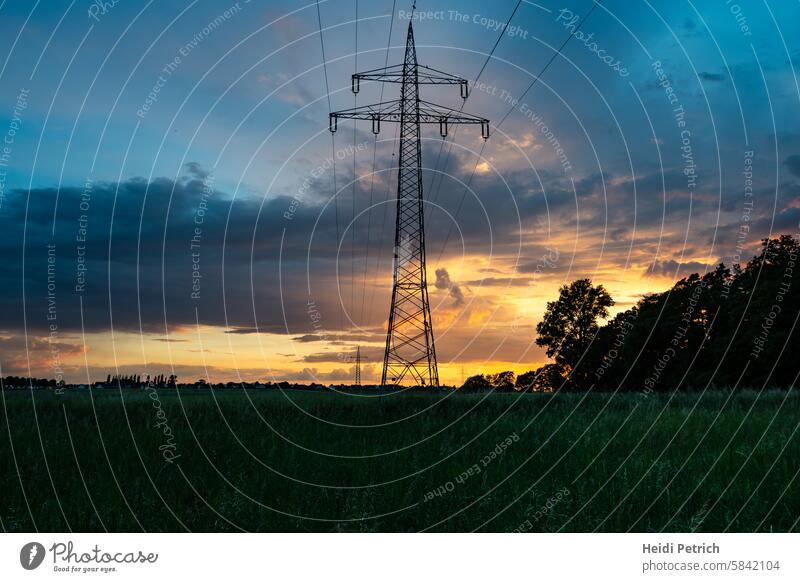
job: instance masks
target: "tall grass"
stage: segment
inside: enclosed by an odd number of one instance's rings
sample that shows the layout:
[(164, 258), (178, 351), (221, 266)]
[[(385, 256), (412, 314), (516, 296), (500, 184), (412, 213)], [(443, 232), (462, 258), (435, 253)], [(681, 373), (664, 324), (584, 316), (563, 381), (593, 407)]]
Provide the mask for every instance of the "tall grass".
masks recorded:
[[(157, 402), (144, 391), (47, 392), (5, 391), (0, 426), (1, 525), (5, 531), (238, 531), (514, 531), (786, 531), (797, 528), (800, 505), (799, 399), (795, 393), (783, 391), (658, 395), (562, 394), (458, 394), (414, 393), (361, 396), (330, 392), (159, 390)], [(165, 462), (164, 451), (177, 455), (173, 462)]]

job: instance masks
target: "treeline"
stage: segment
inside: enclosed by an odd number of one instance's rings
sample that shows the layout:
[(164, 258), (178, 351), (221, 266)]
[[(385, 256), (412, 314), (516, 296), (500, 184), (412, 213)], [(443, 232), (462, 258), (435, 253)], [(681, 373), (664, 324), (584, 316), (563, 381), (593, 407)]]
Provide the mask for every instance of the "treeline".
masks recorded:
[[(94, 382), (89, 385), (94, 388), (118, 387), (125, 388), (142, 388), (147, 386), (164, 387), (175, 387), (177, 383), (177, 376), (173, 374), (168, 376), (162, 374), (153, 376), (147, 375), (143, 377), (139, 375), (114, 375), (108, 374), (105, 382)], [(5, 388), (13, 389), (28, 388), (68, 388), (87, 387), (87, 384), (80, 384), (68, 383), (63, 380), (17, 376), (5, 376), (0, 379), (0, 383)]]
[[(114, 387), (130, 388), (155, 387), (162, 387), (173, 388), (177, 386), (177, 377), (174, 373), (168, 376), (164, 374), (160, 374), (152, 376), (148, 374), (144, 377), (138, 374), (126, 375), (113, 375), (109, 374), (106, 379), (105, 386)], [(100, 383), (95, 384), (100, 386)]]
[(59, 383), (56, 379), (36, 378), (32, 378), (17, 376), (7, 376), (0, 378), (0, 383), (2, 383), (3, 387), (12, 388), (27, 388), (31, 386), (40, 387), (56, 388), (64, 383)]
[(582, 279), (561, 287), (558, 300), (548, 303), (543, 320), (537, 326), (536, 344), (545, 347), (553, 362), (516, 378), (510, 372), (469, 378), (462, 388), (471, 389), (490, 388), (503, 390), (550, 391), (620, 390), (647, 393), (684, 389), (760, 387), (764, 386), (787, 387), (795, 385), (800, 371), (798, 352), (800, 304), (800, 267), (797, 262), (800, 242), (789, 234), (763, 240), (760, 253), (745, 264), (729, 268), (722, 264), (705, 275), (693, 274), (680, 280), (669, 291), (645, 295), (633, 308), (619, 313), (602, 326), (597, 322), (608, 317), (608, 310), (615, 302), (601, 285), (594, 286), (590, 280)]
[(187, 383), (178, 383), (175, 375), (160, 375), (143, 377), (135, 375), (125, 375), (115, 376), (109, 375), (104, 382), (100, 381), (89, 384), (80, 384), (60, 382), (53, 379), (35, 378), (8, 376), (0, 379), (4, 389), (63, 389), (70, 390), (101, 389), (114, 390), (122, 388), (128, 390), (142, 390), (150, 388), (169, 389), (205, 389), (228, 390), (238, 389), (257, 390), (304, 390), (308, 391), (359, 390), (394, 389), (394, 387), (382, 387), (375, 385), (354, 386), (345, 384), (335, 385), (325, 385), (317, 383), (296, 383), (284, 381), (278, 382), (267, 381), (209, 382), (203, 379)]

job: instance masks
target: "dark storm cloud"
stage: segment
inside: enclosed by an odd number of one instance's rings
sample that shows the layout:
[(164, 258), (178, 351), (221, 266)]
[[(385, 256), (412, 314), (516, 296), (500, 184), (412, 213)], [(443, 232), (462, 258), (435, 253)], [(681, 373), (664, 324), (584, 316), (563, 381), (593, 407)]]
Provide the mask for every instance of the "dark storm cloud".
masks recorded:
[[(45, 331), (54, 321), (60, 330), (81, 330), (80, 304), (82, 299), (84, 329), (91, 331), (114, 329), (159, 332), (195, 324), (228, 325), (238, 328), (258, 327), (262, 331), (283, 331), (284, 319), (308, 330), (307, 294), (290, 293), (281, 304), (279, 261), (283, 260), (283, 284), (292, 289), (304, 289), (305, 252), (316, 218), (314, 207), (298, 207), (289, 221), (284, 215), (294, 204), (290, 197), (277, 195), (264, 201), (247, 197), (235, 199), (210, 187), (209, 174), (194, 164), (188, 166), (188, 175), (175, 181), (160, 178), (149, 181), (137, 178), (119, 183), (100, 183), (85, 187), (43, 188), (12, 193), (4, 207), (5, 234), (0, 243), (6, 262), (7, 284), (0, 295), (0, 329), (21, 329), (24, 292), (28, 329)], [(314, 232), (319, 251), (312, 259), (314, 272), (322, 281), (336, 272), (329, 259), (335, 256), (335, 234), (329, 220), (322, 220)], [(334, 309), (326, 294), (314, 298), (320, 309)], [(85, 264), (85, 284), (80, 271)], [(53, 223), (56, 198), (58, 207)]]
[[(59, 325), (66, 329), (79, 329), (78, 295), (75, 289), (81, 215), (86, 215), (86, 283), (83, 295), (86, 329), (109, 329), (112, 320), (117, 329), (139, 329), (163, 332), (166, 326), (195, 324), (194, 303), (204, 324), (229, 325), (234, 333), (266, 332), (285, 330), (278, 279), (278, 260), (282, 261), (283, 288), (295, 290), (284, 295), (285, 318), (291, 332), (311, 332), (307, 302), (305, 290), (306, 254), (311, 256), (312, 299), (329, 314), (338, 312), (334, 289), (338, 248), (331, 205), (319, 221), (326, 185), (313, 183), (308, 200), (299, 203), (290, 220), (284, 216), (296, 203), (288, 196), (275, 196), (263, 201), (247, 197), (234, 200), (223, 192), (213, 191), (203, 219), (199, 261), (202, 276), (200, 301), (191, 302), (192, 266), (191, 240), (196, 226), (195, 218), (208, 176), (199, 166), (189, 166), (189, 175), (176, 181), (160, 178), (150, 182), (140, 179), (92, 186), (89, 210), (79, 208), (83, 187), (31, 190), (31, 201), (26, 220), (24, 191), (8, 197), (5, 207), (6, 234), (1, 243), (11, 283), (0, 297), (4, 309), (0, 321), (5, 328), (20, 327), (21, 291), (24, 282), (31, 328), (46, 328), (47, 244), (55, 244), (56, 298)], [(530, 173), (515, 171), (505, 175), (512, 191), (488, 179), (476, 180), (478, 200), (468, 197), (457, 220), (467, 252), (477, 254), (494, 252), (496, 257), (514, 257), (520, 250), (519, 229), (532, 226), (532, 220), (547, 220), (556, 229), (576, 219), (575, 195), (562, 179), (553, 177), (542, 192), (530, 188)], [(629, 207), (635, 195), (632, 180), (613, 186), (613, 175), (594, 175), (576, 183), (581, 228), (613, 226), (619, 240), (631, 226), (633, 215), (615, 209)], [(691, 202), (694, 214), (702, 211), (703, 202), (679, 195), (685, 179), (679, 171), (638, 176), (635, 191), (638, 201), (636, 219), (640, 228), (659, 224), (663, 218), (686, 216)], [(429, 260), (437, 257), (452, 222), (443, 213), (430, 211)], [(383, 212), (374, 213), (368, 253), (375, 260), (382, 254), (384, 271), (391, 263), (386, 254), (392, 227), (384, 227), (382, 241), (377, 233)], [(355, 260), (367, 253), (366, 225), (357, 224)], [(443, 189), (438, 201), (448, 209), (458, 208), (461, 193)], [(444, 256), (460, 255), (462, 241), (454, 228)], [(539, 258), (530, 251), (520, 257), (522, 273)], [(54, 235), (50, 236), (56, 195), (60, 197)], [(339, 318), (326, 317), (326, 329), (336, 328)], [(358, 189), (358, 204), (365, 206), (367, 192)], [(488, 215), (473, 211), (481, 199)], [(342, 247), (342, 256), (349, 261), (348, 248)], [(376, 313), (372, 323), (381, 322), (382, 313)], [(391, 225), (393, 209), (389, 209), (387, 222)], [(27, 244), (22, 254), (23, 229)], [(663, 189), (673, 193), (664, 200)]]
[[(96, 183), (90, 187), (88, 206), (80, 207), (85, 188), (79, 186), (18, 191), (7, 197), (4, 208), (6, 234), (0, 242), (10, 283), (0, 293), (0, 329), (22, 329), (22, 292), (24, 284), (28, 328), (35, 333), (47, 330), (48, 244), (54, 244), (55, 300), (59, 330), (81, 330), (80, 298), (83, 302), (85, 330), (94, 331), (114, 329), (159, 333), (200, 323), (228, 327), (228, 333), (288, 333), (305, 339), (324, 337), (326, 341), (362, 341), (340, 335), (350, 324), (339, 303), (340, 293), (348, 313), (359, 315), (356, 324), (380, 329), (388, 303), (394, 207), (391, 174), (379, 175), (374, 190), (363, 177), (356, 184), (356, 210), (368, 209), (369, 201), (382, 202), (351, 226), (352, 188), (342, 191), (336, 203), (329, 203), (331, 175), (325, 174), (294, 190), (285, 188), (264, 198), (233, 196), (213, 188), (213, 175), (198, 164), (191, 163), (182, 178), (131, 179), (118, 183)], [(603, 170), (572, 182), (559, 173), (513, 169), (503, 172), (503, 182), (492, 173), (475, 177), (472, 194), (447, 176), (430, 194), (445, 211), (432, 204), (425, 209), (429, 268), (438, 274), (434, 287), (448, 292), (457, 307), (464, 302), (464, 292), (441, 263), (463, 255), (492, 257), (493, 264), (483, 267), (507, 274), (536, 272), (551, 237), (579, 230), (584, 241), (615, 245), (603, 251), (603, 262), (626, 265), (629, 239), (635, 219), (637, 248), (667, 261), (680, 255), (703, 256), (696, 240), (645, 235), (648, 228), (657, 234), (663, 222), (680, 235), (687, 219), (720, 248), (714, 255), (726, 255), (734, 248), (738, 224), (716, 224), (719, 195), (687, 194), (686, 177), (678, 167), (666, 170), (638, 173), (635, 179)], [(794, 227), (800, 193), (796, 183), (782, 184), (774, 229)], [(770, 228), (774, 190), (766, 187), (759, 191), (752, 224), (754, 244)], [(472, 155), (453, 153), (456, 176), (467, 180)], [(79, 246), (85, 246), (86, 283), (82, 294), (76, 291)], [(522, 285), (524, 280), (499, 276), (468, 282), (472, 285)], [(665, 275), (691, 267), (658, 262), (648, 274)], [(741, 207), (741, 192), (734, 189), (722, 193), (725, 208)], [(200, 299), (192, 299), (193, 271), (199, 265)], [(552, 270), (570, 269), (575, 261), (565, 255)], [(198, 249), (190, 247), (198, 226), (201, 231)], [(345, 181), (353, 174), (345, 168), (338, 175)], [(75, 240), (85, 227), (86, 243)], [(201, 224), (195, 223), (205, 198)], [(355, 279), (351, 306), (350, 276)], [(427, 187), (432, 174), (425, 172), (424, 181)], [(794, 155), (785, 162), (793, 170)]]
[[(263, 199), (230, 195), (214, 188), (212, 174), (195, 163), (186, 165), (186, 175), (176, 180), (133, 178), (123, 182), (16, 191), (5, 200), (6, 235), (0, 242), (6, 260), (8, 284), (0, 294), (0, 329), (22, 329), (23, 293), (29, 331), (47, 331), (48, 245), (53, 245), (52, 278), (57, 326), (63, 331), (81, 330), (81, 299), (83, 308), (83, 328), (87, 331), (122, 330), (161, 333), (197, 324), (227, 326), (230, 334), (269, 332), (325, 336), (327, 340), (358, 341), (367, 337), (335, 335), (350, 324), (341, 314), (336, 282), (338, 256), (343, 296), (347, 302), (352, 256), (358, 297), (370, 298), (371, 292), (386, 293), (386, 300), (367, 300), (363, 324), (376, 329), (383, 324), (389, 288), (374, 278), (379, 271), (387, 278), (391, 267), (391, 240), (394, 208), (391, 196), (386, 210), (379, 205), (371, 217), (371, 235), (366, 234), (367, 214), (347, 233), (343, 213), (353, 204), (350, 191), (339, 200), (340, 225), (336, 225), (334, 204), (327, 204), (329, 175), (311, 182), (300, 200), (279, 193)], [(488, 253), (491, 247), (498, 257), (519, 251), (517, 208), (526, 213), (541, 205), (541, 197), (527, 191), (521, 174), (509, 176), (514, 189), (499, 202), (491, 185), (481, 192), (491, 213), (477, 220), (466, 210), (458, 218), (468, 253)], [(452, 225), (442, 213), (430, 212), (430, 245), (438, 257), (447, 229)], [(356, 190), (358, 208), (367, 208), (368, 184), (361, 181)], [(453, 213), (459, 202), (457, 194), (443, 192), (440, 202)], [(453, 235), (442, 258), (461, 253), (460, 241)], [(463, 290), (451, 281), (447, 289), (457, 305), (463, 303)], [(86, 266), (85, 283), (79, 292), (79, 263)], [(321, 323), (312, 321), (311, 310), (321, 312)], [(361, 285), (367, 255), (366, 288)], [(199, 299), (192, 296), (194, 284), (199, 284)], [(489, 225), (495, 232), (489, 241)], [(524, 192), (517, 201), (515, 191)]]

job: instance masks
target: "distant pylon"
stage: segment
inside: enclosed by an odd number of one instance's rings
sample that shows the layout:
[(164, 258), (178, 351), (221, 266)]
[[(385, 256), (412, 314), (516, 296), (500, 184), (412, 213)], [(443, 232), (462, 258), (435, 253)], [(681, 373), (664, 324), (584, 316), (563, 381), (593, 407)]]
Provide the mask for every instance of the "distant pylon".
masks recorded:
[(355, 366), (355, 375), (354, 386), (361, 386), (361, 363), (360, 346), (357, 347)]
[(394, 250), (393, 285), (381, 384), (401, 384), (407, 376), (417, 385), (439, 386), (439, 377), (427, 286), (420, 132), (420, 123), (438, 124), (442, 138), (446, 137), (450, 124), (480, 124), (483, 138), (489, 137), (489, 120), (422, 100), (419, 96), (419, 84), (442, 84), (459, 85), (462, 99), (468, 98), (468, 80), (419, 64), (417, 60), (412, 23), (409, 21), (404, 63), (354, 74), (352, 78), (352, 91), (358, 93), (361, 80), (401, 84), (401, 98), (396, 100), (330, 113), (330, 131), (336, 131), (339, 119), (371, 120), (373, 133), (379, 133), (381, 121), (399, 122), (400, 128), (396, 227)]

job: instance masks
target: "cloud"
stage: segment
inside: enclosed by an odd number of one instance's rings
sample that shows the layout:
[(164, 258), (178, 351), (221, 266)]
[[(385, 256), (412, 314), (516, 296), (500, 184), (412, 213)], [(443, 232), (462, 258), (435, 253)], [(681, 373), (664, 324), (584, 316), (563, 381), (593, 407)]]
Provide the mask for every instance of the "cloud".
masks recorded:
[(726, 78), (724, 75), (707, 72), (700, 72), (698, 75), (701, 80), (712, 82), (723, 82)]
[(69, 337), (30, 336), (16, 335), (12, 337), (0, 337), (0, 364), (3, 376), (10, 375), (22, 375), (27, 376), (30, 369), (34, 376), (41, 374), (51, 377), (61, 374), (68, 376), (79, 368), (70, 359), (84, 354), (84, 349), (80, 341), (71, 342)]
[(656, 260), (647, 267), (644, 274), (649, 277), (667, 277), (671, 278), (682, 277), (695, 273), (703, 274), (714, 269), (714, 265), (711, 265), (696, 261), (691, 261), (682, 263), (674, 260), (668, 260), (660, 261)]
[[(344, 363), (348, 360), (349, 355), (342, 352), (337, 352), (331, 351), (329, 352), (321, 352), (307, 355), (302, 357), (298, 361), (310, 363)], [(354, 355), (351, 357), (354, 359)]]
[(184, 167), (191, 176), (195, 178), (200, 180), (204, 180), (210, 176), (210, 173), (202, 167), (200, 163), (194, 162), (189, 162), (185, 164), (184, 163)]
[(240, 327), (236, 328), (224, 330), (226, 334), (230, 334), (245, 335), (261, 333), (262, 331), (257, 328), (253, 327)]
[(440, 268), (435, 271), (436, 278), (435, 285), (436, 289), (448, 290), (450, 295), (453, 300), (453, 307), (461, 307), (464, 303), (464, 296), (460, 286), (454, 283), (451, 279), (449, 273), (446, 268)]
[(321, 334), (305, 334), (291, 338), (294, 341), (300, 343), (324, 342), (341, 344), (349, 342), (366, 342), (375, 341), (377, 337), (381, 337), (385, 335), (385, 330), (382, 328), (375, 328), (365, 333), (339, 333), (323, 335)]
[(472, 286), (485, 286), (489, 287), (494, 286), (505, 286), (524, 287), (529, 285), (535, 280), (532, 278), (496, 277), (485, 277), (485, 278), (469, 281), (465, 284)]
[[(24, 310), (30, 332), (46, 332), (49, 327), (47, 295), (48, 283), (54, 283), (58, 330), (91, 332), (115, 330), (154, 333), (163, 336), (178, 328), (203, 324), (228, 328), (231, 333), (310, 333), (317, 329), (309, 314), (309, 300), (322, 315), (327, 333), (346, 327), (336, 292), (337, 232), (333, 207), (323, 209), (324, 186), (313, 180), (299, 206), (289, 197), (276, 192), (264, 198), (239, 195), (236, 199), (217, 189), (209, 192), (202, 166), (193, 163), (186, 166), (186, 174), (174, 180), (133, 178), (119, 183), (94, 183), (86, 205), (84, 186), (8, 191), (4, 203), (5, 234), (0, 241), (5, 280), (18, 282), (0, 288), (0, 329), (15, 330), (24, 328), (22, 292), (27, 299)], [(375, 309), (364, 314), (364, 322), (375, 326), (382, 321), (383, 302), (375, 302)], [(381, 256), (383, 265), (391, 265), (389, 245), (384, 249), (372, 249), (370, 258)], [(356, 232), (357, 256), (363, 256), (364, 231)], [(309, 297), (306, 268), (313, 274)], [(294, 203), (297, 207), (289, 220), (285, 215)], [(48, 252), (54, 257), (52, 267), (48, 263)]]
[(796, 177), (800, 177), (800, 155), (796, 154), (788, 156), (784, 161), (784, 165), (788, 167), (792, 175)]
[[(257, 196), (239, 193), (235, 198), (215, 185), (202, 218), (199, 252), (201, 299), (192, 299), (192, 240), (198, 206), (206, 193), (209, 175), (200, 164), (186, 164), (183, 176), (93, 184), (89, 211), (80, 210), (83, 186), (10, 191), (3, 204), (6, 231), (0, 242), (8, 284), (0, 289), (0, 329), (16, 334), (27, 323), (30, 334), (47, 335), (47, 244), (55, 243), (57, 323), (64, 334), (80, 331), (82, 319), (88, 334), (118, 330), (163, 337), (199, 323), (232, 334), (277, 334), (300, 345), (343, 346), (348, 353), (356, 343), (375, 343), (384, 333), (391, 290), (393, 206), (387, 205), (363, 216), (345, 233), (341, 225), (349, 220), (349, 211), (336, 226), (335, 206), (330, 203), (330, 174), (310, 180), (297, 203), (295, 184)], [(669, 278), (707, 269), (703, 262), (651, 261), (657, 256), (703, 257), (713, 239), (717, 255), (730, 254), (736, 247), (737, 224), (718, 224), (719, 195), (709, 198), (702, 182), (693, 196), (686, 194), (686, 179), (680, 166), (668, 166), (665, 171), (638, 169), (634, 175), (603, 170), (575, 177), (575, 184), (557, 172), (504, 169), (502, 181), (493, 173), (475, 176), (472, 194), (462, 200), (463, 188), (441, 187), (425, 217), (429, 267), (441, 306), (433, 306), (438, 349), (459, 359), (478, 358), (501, 342), (508, 346), (507, 321), (488, 316), (495, 331), (482, 330), (480, 344), (473, 341), (470, 328), (486, 310), (465, 310), (467, 290), (483, 284), (485, 298), (509, 284), (519, 295), (531, 274), (544, 283), (550, 278), (586, 276), (599, 267), (606, 273), (640, 264), (648, 277)], [(779, 208), (773, 231), (797, 228), (800, 185), (794, 180), (779, 185)], [(83, 293), (75, 293), (77, 256), (76, 236), (82, 214), (87, 214), (86, 285)], [(753, 212), (752, 244), (770, 229), (771, 205), (759, 204)], [(367, 209), (370, 198), (369, 181), (356, 184), (356, 210)], [(454, 281), (446, 267), (466, 258), (466, 281)], [(3, 355), (19, 369), (25, 349), (20, 346)], [(722, 191), (723, 209), (730, 198), (741, 206), (736, 189)], [(800, 169), (799, 156), (789, 156), (784, 163), (794, 174)], [(339, 203), (339, 213), (352, 206), (351, 188)], [(765, 185), (756, 200), (774, 196), (775, 187)], [(547, 263), (548, 248), (558, 248), (564, 255)], [(303, 173), (317, 167), (320, 162), (310, 155)], [(308, 360), (333, 362), (329, 356), (315, 355)], [(687, 242), (684, 226), (690, 218), (692, 231)], [(351, 255), (354, 259), (355, 285), (351, 286)], [(662, 221), (675, 227), (661, 233)], [(339, 172), (346, 181), (347, 164)], [(362, 318), (359, 304), (366, 297)]]
[[(197, 210), (207, 187), (201, 177), (207, 174), (199, 164), (187, 164), (185, 177), (94, 184), (89, 211), (79, 210), (83, 187), (42, 188), (8, 193), (4, 205), (6, 232), (0, 243), (6, 280), (21, 283), (0, 288), (0, 329), (23, 329), (22, 283), (28, 327), (34, 333), (47, 330), (47, 244), (55, 242), (58, 327), (65, 332), (80, 330), (82, 319), (87, 332), (115, 329), (158, 334), (161, 338), (176, 329), (200, 324), (220, 327), (232, 334), (269, 333), (288, 334), (302, 343), (316, 336), (332, 341), (370, 341), (351, 336), (351, 324), (342, 311), (357, 315), (355, 323), (370, 332), (384, 328), (391, 289), (391, 209), (381, 238), (382, 211), (362, 215), (345, 237), (329, 201), (330, 175), (311, 181), (299, 203), (278, 191), (262, 197), (229, 194), (215, 189), (206, 204), (199, 247), (200, 300), (192, 300), (193, 258), (190, 243), (195, 231)], [(577, 201), (570, 182), (562, 176), (540, 171), (541, 187), (532, 188), (530, 171), (508, 171), (502, 182), (492, 175), (475, 177), (476, 198), (467, 196), (450, 237), (452, 218), (435, 209), (426, 214), (426, 241), (436, 289), (446, 290), (457, 308), (465, 303), (465, 285), (453, 281), (445, 266), (452, 258), (491, 256), (509, 269), (483, 280), (483, 285), (501, 285), (517, 263), (517, 274), (576, 269), (576, 257), (586, 257), (586, 265), (601, 250), (604, 264), (624, 267), (630, 260), (628, 242), (635, 218), (625, 211), (635, 199), (636, 247), (639, 264), (648, 263), (657, 252), (682, 250), (682, 238), (657, 237), (662, 220), (675, 224), (678, 234), (688, 218), (703, 236), (716, 223), (703, 221), (706, 212), (717, 212), (718, 200), (685, 196), (686, 178), (678, 168), (664, 172), (638, 172), (635, 179), (606, 172), (593, 174), (576, 181)], [(77, 256), (76, 235), (82, 213), (87, 215), (86, 284), (83, 293), (75, 293)], [(547, 247), (571, 249), (574, 243), (560, 234), (573, 232), (579, 225), (581, 246), (554, 266), (540, 267)], [(442, 187), (435, 202), (451, 212), (459, 208), (462, 191)], [(781, 204), (791, 211), (800, 191), (782, 186)], [(356, 209), (369, 206), (369, 182), (356, 188)], [(364, 274), (364, 255), (370, 256), (366, 277), (358, 276), (351, 290), (350, 273)], [(673, 270), (669, 266), (647, 269), (652, 277)], [(736, 227), (715, 234), (721, 236), (735, 236)], [(56, 194), (60, 198), (54, 226), (53, 219)], [(794, 214), (787, 211), (780, 219), (787, 224)], [(602, 238), (618, 243), (601, 249)], [(785, 164), (795, 169), (796, 159), (790, 155)], [(361, 318), (360, 297), (367, 298)], [(21, 247), (27, 219), (26, 246)], [(37, 203), (25, 205), (28, 196)]]
[(326, 338), (324, 336), (313, 334), (306, 334), (292, 338), (296, 342), (303, 343), (318, 342), (325, 341)]
[[(297, 361), (312, 363), (337, 363), (345, 365), (350, 365), (355, 363), (356, 355), (356, 348), (349, 347), (346, 351), (333, 351), (333, 350), (315, 353), (304, 356)], [(383, 360), (383, 347), (365, 346), (360, 349), (362, 363), (368, 361), (374, 362)]]

